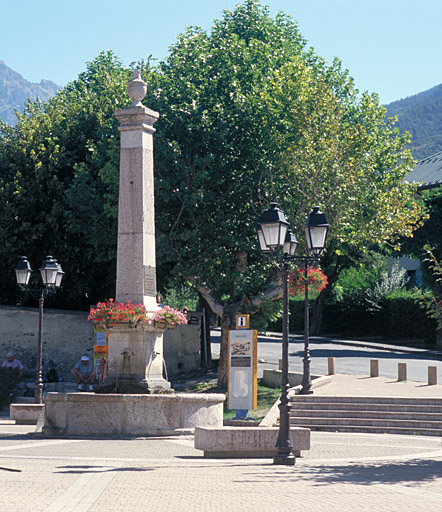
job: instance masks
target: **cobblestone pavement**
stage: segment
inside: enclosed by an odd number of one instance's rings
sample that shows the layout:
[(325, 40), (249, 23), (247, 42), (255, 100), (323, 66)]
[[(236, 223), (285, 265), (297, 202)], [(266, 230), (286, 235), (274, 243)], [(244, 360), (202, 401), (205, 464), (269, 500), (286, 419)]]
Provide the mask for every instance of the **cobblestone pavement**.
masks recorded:
[[(14, 425), (10, 420), (0, 418), (0, 511), (5, 512), (74, 512), (215, 511), (271, 512), (284, 508), (291, 511), (332, 512), (376, 511), (380, 512), (442, 510), (442, 438), (375, 434), (312, 433), (312, 449), (302, 454), (294, 467), (276, 466), (268, 459), (240, 459), (214, 460), (203, 458), (201, 452), (193, 448), (193, 436), (135, 439), (52, 439), (32, 432), (35, 427)], [(337, 376), (329, 389), (331, 393), (339, 392), (339, 388), (351, 386), (362, 394), (368, 385), (379, 394), (392, 386), (388, 381)], [(409, 392), (416, 383), (404, 383), (401, 393)], [(434, 393), (434, 387), (427, 386), (428, 393)]]

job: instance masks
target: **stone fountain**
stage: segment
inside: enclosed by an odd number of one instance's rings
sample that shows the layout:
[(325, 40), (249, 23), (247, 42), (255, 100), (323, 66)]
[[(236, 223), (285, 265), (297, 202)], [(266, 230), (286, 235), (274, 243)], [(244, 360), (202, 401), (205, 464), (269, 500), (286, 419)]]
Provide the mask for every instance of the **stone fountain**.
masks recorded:
[[(222, 426), (222, 419), (224, 395), (206, 394), (175, 394), (163, 376), (163, 330), (149, 324), (139, 323), (134, 329), (131, 325), (109, 328), (108, 350), (108, 374), (103, 391), (128, 391), (129, 393), (102, 393), (98, 394), (78, 393), (67, 394), (49, 393), (45, 395), (45, 419), (43, 433), (77, 435), (139, 435), (179, 433), (198, 426)], [(119, 129), (121, 137), (116, 292), (116, 301), (123, 302), (143, 303), (151, 314), (157, 309), (156, 296), (156, 263), (153, 146), (154, 123), (158, 120), (159, 114), (142, 105), (148, 86), (141, 78), (141, 72), (136, 70), (132, 81), (128, 82), (128, 93), (133, 105), (114, 112), (120, 123)]]

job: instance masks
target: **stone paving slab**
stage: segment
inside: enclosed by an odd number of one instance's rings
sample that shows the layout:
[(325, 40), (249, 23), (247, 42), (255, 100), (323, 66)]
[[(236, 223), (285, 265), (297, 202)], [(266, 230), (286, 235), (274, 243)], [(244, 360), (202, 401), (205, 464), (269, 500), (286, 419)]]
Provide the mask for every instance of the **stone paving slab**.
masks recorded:
[(442, 385), (429, 385), (421, 382), (403, 381), (386, 377), (371, 377), (364, 375), (357, 375), (337, 374), (330, 377), (330, 382), (323, 386), (314, 388), (314, 395), (339, 396), (373, 396), (421, 398), (442, 398)]
[(442, 503), (442, 490), (440, 479), (442, 464), (442, 454), (436, 459), (375, 462), (361, 461), (357, 462), (323, 461), (319, 464), (299, 460), (295, 468), (275, 466), (269, 461), (258, 462), (249, 460), (231, 461), (207, 461), (179, 456), (168, 460), (148, 459), (138, 460), (66, 459), (1, 459), (1, 465), (21, 469), (21, 473), (2, 472), (2, 487), (4, 491), (0, 497), (1, 511), (48, 512), (91, 511), (99, 512), (128, 511), (249, 511), (266, 512), (284, 507), (295, 511), (307, 508), (313, 511), (360, 510), (393, 511), (406, 510), (412, 512), (425, 509), (438, 510)]
[(29, 438), (23, 439), (0, 438), (0, 466), (22, 471), (18, 472), (1, 471), (3, 491), (0, 496), (0, 511), (46, 512), (93, 511), (100, 512), (153, 510), (158, 511), (271, 511), (284, 506), (296, 511), (307, 506), (313, 511), (339, 509), (345, 511), (362, 510), (390, 511), (401, 510), (405, 500), (407, 511), (421, 510), (426, 507), (436, 510), (442, 506), (442, 441), (426, 437), (362, 434), (320, 433), (312, 432), (312, 450), (298, 460), (294, 468), (274, 466), (271, 460), (258, 461), (249, 459), (215, 461), (203, 459), (200, 451), (193, 449), (193, 437), (128, 440), (70, 440)]
[[(19, 426), (4, 418), (0, 422), (0, 508), (1, 512), (142, 512), (196, 512), (215, 511), (268, 512), (285, 508), (290, 511), (333, 512), (375, 511), (380, 512), (442, 510), (442, 440), (438, 438), (381, 434), (312, 432), (311, 450), (303, 454), (294, 467), (274, 466), (272, 460), (240, 459), (207, 460), (193, 446), (193, 436), (173, 438), (119, 439), (54, 439), (35, 434), (33, 426)], [(408, 382), (398, 383), (388, 379), (336, 375), (329, 385), (316, 389), (314, 394), (360, 394), (398, 396), (442, 396), (438, 387)]]

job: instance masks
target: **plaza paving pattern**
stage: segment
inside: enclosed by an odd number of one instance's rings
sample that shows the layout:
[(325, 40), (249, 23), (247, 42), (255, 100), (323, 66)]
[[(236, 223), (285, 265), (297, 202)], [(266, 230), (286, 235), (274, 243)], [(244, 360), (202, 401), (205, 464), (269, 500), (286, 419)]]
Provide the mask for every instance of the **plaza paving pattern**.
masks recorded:
[[(275, 466), (269, 459), (240, 459), (214, 460), (202, 458), (202, 452), (194, 449), (192, 436), (136, 439), (54, 439), (31, 433), (35, 427), (14, 425), (10, 420), (0, 419), (0, 475), (1, 481), (0, 508), (1, 512), (46, 512), (93, 511), (97, 512), (130, 511), (138, 512), (151, 511), (241, 511), (266, 512), (284, 509), (292, 511), (401, 511), (442, 510), (442, 438), (376, 434), (349, 434), (312, 432), (312, 449), (298, 458), (295, 467)], [(397, 389), (396, 393), (440, 394), (442, 386), (426, 386), (421, 383), (393, 383), (391, 379), (368, 379), (362, 376), (337, 376), (332, 378), (332, 383), (315, 391), (324, 394), (344, 393), (351, 387), (353, 392), (392, 395), (391, 389)]]

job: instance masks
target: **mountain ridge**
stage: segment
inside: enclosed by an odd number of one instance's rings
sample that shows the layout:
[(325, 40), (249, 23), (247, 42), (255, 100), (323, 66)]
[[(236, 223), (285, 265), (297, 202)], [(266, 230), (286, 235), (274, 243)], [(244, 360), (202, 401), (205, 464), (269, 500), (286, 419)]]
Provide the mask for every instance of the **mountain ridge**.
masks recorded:
[(49, 80), (43, 79), (38, 83), (34, 83), (30, 82), (17, 72), (7, 66), (5, 62), (0, 59), (0, 119), (10, 125), (14, 125), (17, 119), (15, 113), (16, 108), (19, 112), (23, 112), (25, 105), (29, 98), (33, 100), (40, 98), (43, 102), (55, 95), (60, 86)]
[(411, 147), (413, 151), (413, 155), (417, 160), (421, 160), (442, 150), (442, 83), (427, 90), (408, 97), (389, 103), (386, 107), (388, 116), (397, 116), (398, 120), (396, 125), (401, 132), (409, 131), (412, 137), (411, 142)]

